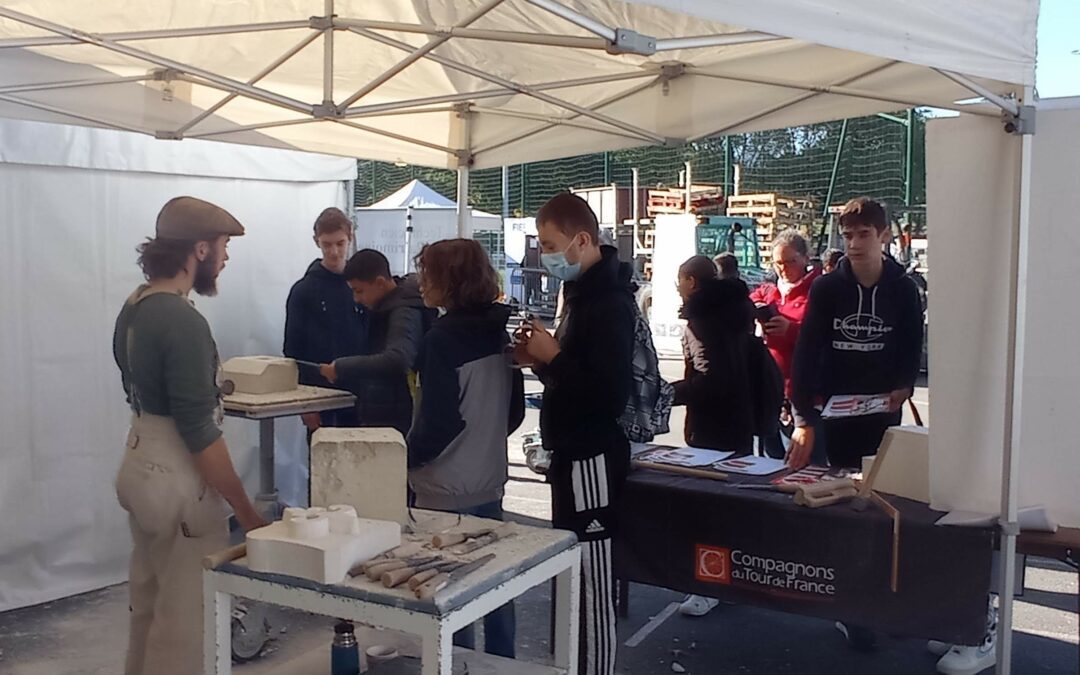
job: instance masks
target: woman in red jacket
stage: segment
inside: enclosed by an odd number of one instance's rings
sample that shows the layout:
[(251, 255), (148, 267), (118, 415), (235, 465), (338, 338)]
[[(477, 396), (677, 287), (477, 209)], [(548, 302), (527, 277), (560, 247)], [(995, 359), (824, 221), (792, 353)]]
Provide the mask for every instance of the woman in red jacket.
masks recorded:
[[(757, 315), (765, 337), (766, 345), (783, 374), (786, 397), (790, 397), (792, 365), (796, 344), (806, 310), (811, 284), (822, 272), (809, 269), (809, 251), (806, 239), (796, 230), (786, 230), (778, 235), (773, 244), (773, 264), (778, 278), (775, 284), (762, 284), (749, 295), (758, 310)], [(763, 446), (766, 456), (785, 459), (786, 451), (779, 433), (774, 436), (763, 439)], [(814, 464), (826, 465), (826, 457), (822, 443), (816, 442), (811, 459)], [(790, 404), (785, 403), (785, 410), (792, 411)], [(793, 433), (802, 433), (797, 427)], [(789, 421), (782, 426), (791, 426)], [(823, 437), (819, 433), (814, 439)]]

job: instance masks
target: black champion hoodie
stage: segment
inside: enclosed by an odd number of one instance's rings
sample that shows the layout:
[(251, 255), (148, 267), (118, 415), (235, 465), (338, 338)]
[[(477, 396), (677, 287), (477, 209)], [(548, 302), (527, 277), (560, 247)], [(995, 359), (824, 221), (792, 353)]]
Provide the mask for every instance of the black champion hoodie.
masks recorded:
[(814, 406), (837, 394), (879, 394), (914, 386), (919, 370), (923, 332), (923, 315), (917, 287), (897, 262), (886, 256), (881, 278), (875, 286), (866, 289), (857, 282), (847, 258), (842, 259), (837, 270), (816, 280), (811, 287), (807, 311), (795, 351), (792, 381), (792, 402), (799, 416), (812, 421), (820, 416)]

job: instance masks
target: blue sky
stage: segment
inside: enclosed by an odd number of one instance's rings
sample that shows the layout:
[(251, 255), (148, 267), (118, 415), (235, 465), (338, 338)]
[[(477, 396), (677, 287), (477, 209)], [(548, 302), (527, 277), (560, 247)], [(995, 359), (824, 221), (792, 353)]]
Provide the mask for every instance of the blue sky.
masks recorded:
[(1070, 96), (1080, 96), (1080, 0), (1042, 0), (1038, 28), (1038, 55), (1036, 75), (1036, 84), (1040, 98)]

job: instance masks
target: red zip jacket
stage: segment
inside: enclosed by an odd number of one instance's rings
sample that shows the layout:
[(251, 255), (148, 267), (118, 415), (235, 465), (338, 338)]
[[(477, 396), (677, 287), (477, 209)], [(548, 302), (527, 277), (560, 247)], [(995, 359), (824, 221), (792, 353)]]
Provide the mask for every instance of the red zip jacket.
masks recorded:
[(786, 298), (782, 298), (779, 288), (775, 284), (767, 283), (761, 285), (750, 294), (750, 300), (755, 304), (775, 305), (779, 313), (791, 322), (789, 330), (784, 335), (765, 335), (765, 343), (784, 376), (785, 396), (790, 399), (792, 366), (796, 344), (807, 307), (811, 285), (821, 274), (820, 270), (812, 270), (791, 288)]

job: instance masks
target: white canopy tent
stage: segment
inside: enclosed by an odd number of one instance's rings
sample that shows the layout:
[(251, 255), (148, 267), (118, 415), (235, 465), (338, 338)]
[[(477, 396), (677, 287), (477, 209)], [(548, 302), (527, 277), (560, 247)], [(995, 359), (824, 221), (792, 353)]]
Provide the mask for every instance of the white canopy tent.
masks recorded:
[(997, 117), (993, 106), (958, 104), (977, 91), (997, 101), (1033, 84), (1037, 2), (942, 3), (938, 1), (843, 0), (740, 2), (736, 0), (655, 0), (647, 3), (606, 0), (399, 0), (388, 2), (281, 0), (252, 4), (165, 0), (132, 6), (119, 0), (85, 3), (32, 0), (0, 1), (0, 116), (112, 127), (170, 139), (207, 138), (457, 169), (461, 172), (458, 203), (467, 201), (468, 170), (640, 145), (680, 143), (720, 133), (761, 130), (924, 104)]
[[(442, 239), (453, 238), (458, 231), (457, 204), (418, 180), (414, 179), (383, 199), (367, 207), (360, 207), (355, 210), (357, 248), (373, 248), (384, 253), (389, 260), (392, 274), (403, 275), (415, 270), (413, 260), (425, 245)], [(502, 217), (470, 208), (467, 232), (502, 230)]]
[[(468, 170), (639, 145), (683, 143), (715, 134), (781, 127), (923, 105), (1005, 120), (1010, 131), (1031, 132), (1038, 0), (943, 1), (939, 0), (762, 0), (751, 4), (737, 0), (389, 0), (385, 2), (277, 0), (259, 3), (159, 0), (134, 5), (116, 0), (80, 4), (53, 0), (0, 0), (0, 116), (116, 128), (168, 139), (199, 138), (300, 149), (458, 169), (461, 223), (467, 219)], [(1010, 626), (1017, 492), (1018, 433), (1012, 426), (1016, 361), (1011, 357), (1006, 369), (1002, 517), (1006, 558), (1002, 622)], [(1017, 268), (1029, 240), (1030, 135), (1020, 142), (1019, 214), (1009, 214), (1013, 241), (1002, 244), (1012, 263), (1008, 295), (1021, 305), (1009, 318), (1009, 355), (1015, 355), (1017, 317), (1024, 318), (1024, 294), (1017, 294)], [(998, 654), (1007, 673), (1011, 645), (1006, 631)]]

